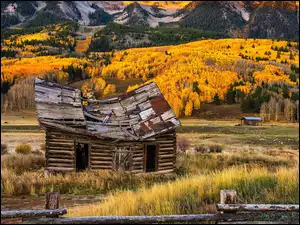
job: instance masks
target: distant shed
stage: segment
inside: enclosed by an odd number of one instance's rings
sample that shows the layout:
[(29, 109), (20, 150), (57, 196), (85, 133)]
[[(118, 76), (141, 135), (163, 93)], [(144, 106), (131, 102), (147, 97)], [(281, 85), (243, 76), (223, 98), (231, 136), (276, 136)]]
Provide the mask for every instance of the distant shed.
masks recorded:
[(80, 90), (68, 86), (64, 86), (36, 78), (35, 83), (35, 98), (39, 124), (46, 130), (46, 169), (61, 172), (68, 172), (84, 170), (98, 170), (105, 169), (119, 171), (129, 171), (135, 173), (151, 172), (160, 173), (167, 173), (174, 171), (176, 159), (176, 135), (175, 128), (181, 124), (173, 111), (154, 82), (145, 85), (117, 97), (99, 101), (88, 99), (82, 99)]
[(248, 125), (257, 126), (262, 125), (263, 119), (260, 117), (243, 117), (241, 120), (241, 124)]

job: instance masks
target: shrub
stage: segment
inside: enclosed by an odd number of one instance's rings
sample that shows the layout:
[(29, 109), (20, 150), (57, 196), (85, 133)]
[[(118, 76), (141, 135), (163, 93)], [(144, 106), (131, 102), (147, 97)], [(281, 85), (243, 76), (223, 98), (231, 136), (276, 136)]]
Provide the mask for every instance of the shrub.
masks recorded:
[(21, 144), (17, 146), (15, 151), (17, 152), (15, 153), (24, 154), (29, 154), (31, 151), (31, 145), (29, 144)]
[(5, 144), (1, 144), (1, 155), (4, 154), (8, 153), (7, 152), (7, 145)]
[(185, 137), (178, 137), (177, 140), (177, 149), (178, 149), (183, 152), (186, 152), (190, 145), (190, 141)]
[(200, 145), (199, 145), (195, 147), (195, 151), (198, 153), (221, 153), (224, 147), (221, 145), (216, 144), (212, 145), (206, 146), (202, 144)]
[(1, 158), (1, 168), (2, 170), (7, 169), (11, 173), (21, 174), (22, 173), (26, 171), (35, 171), (40, 169), (44, 167), (45, 161), (45, 157), (43, 156), (39, 156), (31, 154), (29, 155), (9, 154), (11, 155), (6, 155), (2, 157)]
[(209, 152), (221, 153), (224, 147), (222, 145), (214, 144), (215, 145), (210, 145), (209, 148)]
[(208, 152), (209, 149), (202, 144), (203, 145), (199, 145), (195, 147), (195, 151), (198, 153), (203, 153)]

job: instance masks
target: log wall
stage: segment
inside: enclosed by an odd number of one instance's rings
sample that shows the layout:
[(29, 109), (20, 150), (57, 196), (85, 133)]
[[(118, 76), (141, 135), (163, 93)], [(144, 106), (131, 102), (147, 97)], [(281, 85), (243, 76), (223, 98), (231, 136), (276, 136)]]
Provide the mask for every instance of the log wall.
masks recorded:
[(158, 136), (155, 140), (158, 145), (158, 172), (165, 173), (173, 172), (175, 168), (176, 158), (176, 133), (171, 133), (173, 134), (166, 134)]
[(46, 168), (52, 170), (65, 172), (70, 171), (75, 171), (75, 160), (74, 139), (69, 135), (64, 135), (63, 133), (56, 131), (48, 131), (47, 129), (46, 134)]
[(157, 148), (157, 173), (169, 173), (174, 171), (176, 159), (176, 133), (164, 134), (159, 136), (154, 139), (141, 142), (123, 142), (114, 143), (111, 141), (105, 141), (87, 136), (82, 136), (71, 134), (66, 134), (53, 130), (46, 130), (46, 168), (62, 172), (67, 172), (76, 171), (76, 165), (75, 142), (84, 143), (89, 143), (89, 170), (99, 170), (103, 169), (114, 170), (114, 162), (115, 152), (122, 151), (131, 152), (130, 154), (131, 165), (129, 170), (133, 173), (142, 173), (146, 171), (145, 165), (146, 147), (147, 144), (156, 144)]

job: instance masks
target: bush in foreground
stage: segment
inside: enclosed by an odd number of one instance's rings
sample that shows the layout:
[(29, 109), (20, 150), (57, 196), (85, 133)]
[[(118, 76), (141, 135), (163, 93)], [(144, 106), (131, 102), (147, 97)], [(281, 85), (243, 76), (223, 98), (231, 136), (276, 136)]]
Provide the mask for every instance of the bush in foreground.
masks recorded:
[(186, 152), (190, 146), (190, 142), (187, 138), (183, 136), (179, 136), (178, 138), (177, 136), (177, 149), (181, 151), (182, 152)]
[(30, 153), (31, 151), (31, 145), (29, 144), (21, 144), (17, 146), (15, 150), (16, 152), (16, 153), (20, 154), (24, 154), (25, 155)]

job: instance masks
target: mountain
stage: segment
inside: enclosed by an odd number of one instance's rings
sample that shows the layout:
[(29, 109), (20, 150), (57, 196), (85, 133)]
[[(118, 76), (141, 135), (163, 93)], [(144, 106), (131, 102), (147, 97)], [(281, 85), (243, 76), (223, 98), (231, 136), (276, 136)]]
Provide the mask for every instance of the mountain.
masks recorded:
[(221, 32), (230, 34), (231, 36), (235, 36), (236, 33), (242, 33), (243, 28), (246, 24), (249, 19), (250, 12), (245, 9), (243, 3), (238, 1), (203, 1), (199, 2), (194, 2), (185, 7), (182, 11), (186, 10), (186, 15), (181, 23), (185, 27), (198, 28), (203, 30), (207, 30)]
[(248, 37), (279, 37), (284, 38), (282, 37), (288, 38), (299, 37), (299, 5), (295, 2), (289, 1), (275, 2), (277, 1), (270, 2), (266, 1), (259, 4), (256, 7), (254, 6), (253, 14), (249, 23), (249, 28)]
[(1, 28), (13, 26), (22, 26), (26, 27), (44, 25), (55, 23), (68, 20), (75, 21), (82, 25), (92, 25), (90, 26), (103, 25), (112, 22), (133, 26), (147, 27), (170, 26), (184, 27), (224, 33), (233, 37), (284, 38), (298, 38), (299, 26), (299, 4), (295, 1), (205, 1), (51, 1), (1, 1)]

